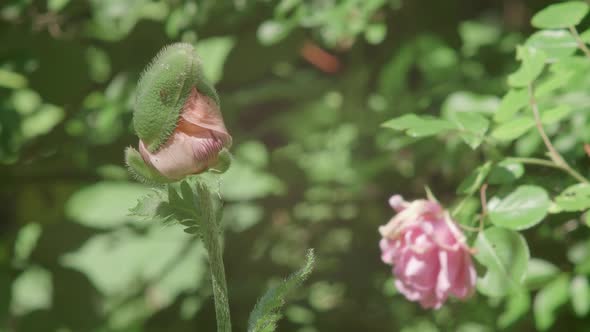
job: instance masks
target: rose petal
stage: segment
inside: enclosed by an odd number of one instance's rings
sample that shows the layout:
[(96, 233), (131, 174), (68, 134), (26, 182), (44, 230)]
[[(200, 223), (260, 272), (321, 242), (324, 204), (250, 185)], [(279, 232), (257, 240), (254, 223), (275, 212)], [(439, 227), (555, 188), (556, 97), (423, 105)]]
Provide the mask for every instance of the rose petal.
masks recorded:
[(400, 212), (385, 225), (379, 228), (382, 238), (380, 245), (383, 261), (389, 264), (393, 264), (392, 272), (396, 278), (395, 282), (396, 288), (410, 300), (419, 302), (422, 307), (438, 309), (444, 304), (450, 295), (463, 299), (467, 298), (473, 293), (477, 276), (471, 258), (471, 254), (466, 244), (464, 235), (447, 213), (435, 202), (423, 200), (419, 200), (409, 203), (405, 202), (401, 197), (396, 195), (390, 199), (390, 205)]

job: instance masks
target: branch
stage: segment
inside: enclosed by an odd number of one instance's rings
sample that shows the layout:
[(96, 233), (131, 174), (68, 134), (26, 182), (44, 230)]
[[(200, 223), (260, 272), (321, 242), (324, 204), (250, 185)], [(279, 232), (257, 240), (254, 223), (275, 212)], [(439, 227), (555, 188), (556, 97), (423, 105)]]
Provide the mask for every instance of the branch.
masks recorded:
[(528, 87), (529, 99), (529, 103), (532, 109), (534, 117), (536, 127), (549, 153), (550, 158), (554, 163), (580, 182), (588, 183), (588, 180), (572, 168), (563, 158), (555, 148), (544, 130), (537, 103), (534, 94), (534, 88), (531, 82)]
[(570, 26), (569, 29), (577, 43), (579, 48), (581, 49), (588, 58), (590, 58), (590, 51), (582, 39), (577, 30), (574, 26)]

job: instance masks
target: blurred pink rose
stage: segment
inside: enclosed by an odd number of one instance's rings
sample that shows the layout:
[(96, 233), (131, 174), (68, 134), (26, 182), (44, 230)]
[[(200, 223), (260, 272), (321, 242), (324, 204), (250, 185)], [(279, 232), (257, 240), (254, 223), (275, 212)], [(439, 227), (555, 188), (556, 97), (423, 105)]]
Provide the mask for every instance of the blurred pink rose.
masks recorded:
[(166, 143), (154, 153), (149, 152), (144, 144), (140, 139), (139, 150), (145, 162), (153, 167), (166, 177), (170, 179), (180, 179), (188, 175), (200, 173), (217, 163), (218, 154), (223, 148), (231, 146), (231, 138), (224, 124), (221, 113), (216, 103), (211, 98), (199, 93), (194, 87), (190, 96), (186, 102), (182, 111), (176, 128)]
[(384, 262), (393, 266), (393, 273), (396, 278), (395, 283), (396, 287), (409, 301), (419, 301), (423, 308), (440, 308), (450, 295), (460, 299), (465, 299), (473, 294), (476, 281), (476, 272), (472, 262), (470, 249), (466, 244), (465, 237), (446, 211), (436, 202), (425, 200), (418, 200), (411, 202), (406, 202), (399, 194), (390, 198), (389, 204), (399, 213), (385, 225), (378, 228), (382, 237), (380, 244), (382, 254), (381, 258)]

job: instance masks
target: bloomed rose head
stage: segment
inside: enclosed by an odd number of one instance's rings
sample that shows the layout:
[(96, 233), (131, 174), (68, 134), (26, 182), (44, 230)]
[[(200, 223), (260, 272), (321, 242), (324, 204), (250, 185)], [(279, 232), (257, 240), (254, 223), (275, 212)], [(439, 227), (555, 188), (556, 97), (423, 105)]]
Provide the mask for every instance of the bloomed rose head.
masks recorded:
[(406, 202), (399, 196), (394, 196), (389, 202), (399, 213), (385, 225), (379, 228), (382, 237), (380, 244), (382, 259), (385, 263), (393, 266), (392, 271), (396, 279), (395, 284), (396, 288), (410, 300), (418, 302), (425, 308), (440, 308), (450, 296), (462, 299), (468, 298), (474, 291), (476, 279), (476, 274), (471, 257), (471, 252), (461, 231), (443, 208), (436, 202), (425, 200), (419, 200), (412, 202)]
[(204, 77), (200, 61), (196, 55), (194, 48), (189, 44), (178, 43), (165, 48), (159, 53), (148, 67), (140, 79), (137, 90), (133, 121), (136, 133), (139, 137), (139, 152), (131, 148), (127, 148), (126, 155), (127, 163), (135, 174), (139, 177), (158, 182), (169, 182), (181, 179), (188, 175), (200, 173), (219, 164), (220, 154), (231, 145), (231, 138), (225, 126), (219, 106), (219, 100), (214, 88)]

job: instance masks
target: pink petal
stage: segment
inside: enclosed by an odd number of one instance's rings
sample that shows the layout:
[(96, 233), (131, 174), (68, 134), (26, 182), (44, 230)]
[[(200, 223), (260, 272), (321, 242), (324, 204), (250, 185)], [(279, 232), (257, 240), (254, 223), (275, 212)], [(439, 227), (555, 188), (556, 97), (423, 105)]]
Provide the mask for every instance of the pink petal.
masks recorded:
[[(193, 132), (203, 128), (205, 132), (212, 131), (214, 136), (220, 138), (226, 147), (231, 146), (231, 138), (225, 126), (221, 112), (215, 102), (210, 98), (201, 94), (194, 87), (190, 95), (185, 104), (181, 115), (181, 119), (191, 126), (185, 125), (185, 127), (195, 126), (199, 128), (192, 128)], [(182, 129), (189, 132), (191, 129)], [(193, 134), (188, 132), (186, 133)]]
[(209, 157), (215, 158), (220, 149), (214, 154), (210, 147), (215, 145), (210, 138), (198, 138), (190, 136), (182, 132), (174, 132), (166, 144), (155, 153), (150, 153), (141, 140), (138, 148), (144, 160), (151, 165), (167, 178), (174, 179), (179, 179), (191, 174), (196, 174), (205, 170), (211, 160)]
[(406, 208), (409, 204), (409, 203), (405, 201), (401, 195), (393, 195), (389, 200), (389, 204), (392, 208), (398, 212), (400, 212)]

